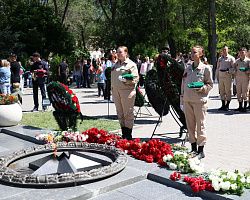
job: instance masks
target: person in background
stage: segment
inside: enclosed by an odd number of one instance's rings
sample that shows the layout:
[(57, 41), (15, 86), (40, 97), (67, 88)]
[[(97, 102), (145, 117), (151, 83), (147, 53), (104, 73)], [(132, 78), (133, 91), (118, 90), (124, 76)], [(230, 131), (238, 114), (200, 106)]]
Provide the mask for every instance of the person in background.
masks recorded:
[[(247, 96), (249, 84), (249, 81), (250, 59), (246, 57), (247, 51), (247, 49), (245, 48), (241, 48), (239, 52), (239, 57), (236, 61), (234, 65), (235, 76), (236, 84), (237, 97), (239, 104), (238, 110), (237, 108), (236, 111), (242, 112), (246, 112), (247, 106)], [(244, 101), (244, 106), (243, 104)]]
[(96, 77), (98, 89), (98, 97), (102, 97), (101, 96), (101, 91), (103, 95), (102, 96), (105, 96), (105, 89), (104, 91), (105, 85), (105, 76), (103, 72), (102, 66), (99, 66), (98, 70), (96, 72)]
[(11, 54), (9, 57), (11, 69), (11, 86), (12, 86), (11, 88), (12, 92), (17, 91), (19, 90), (20, 84), (20, 70), (21, 66), (20, 65), (17, 61), (17, 57), (16, 54)]
[[(205, 118), (207, 109), (208, 93), (212, 89), (213, 85), (212, 75), (212, 71), (211, 67), (204, 64), (201, 60), (203, 53), (203, 48), (200, 46), (195, 46), (192, 48), (191, 55), (192, 63), (188, 64), (184, 72), (182, 80), (181, 93), (180, 97), (181, 107), (183, 105), (185, 117), (186, 117), (186, 122), (188, 131), (189, 141), (191, 144), (191, 151), (194, 156), (198, 156), (199, 160), (205, 157), (204, 150), (204, 146), (206, 143), (207, 138), (206, 134), (205, 123)], [(192, 88), (188, 85), (195, 83), (199, 82), (202, 86), (198, 88)]]
[(222, 104), (222, 106), (217, 110), (222, 111), (227, 111), (229, 110), (229, 106), (231, 99), (232, 78), (232, 75), (234, 66), (235, 58), (227, 53), (229, 50), (227, 46), (224, 46), (222, 50), (222, 55), (218, 60), (217, 65), (219, 84), (219, 91)]
[(83, 67), (83, 87), (86, 88), (86, 87), (91, 88), (90, 85), (90, 73), (91, 59), (86, 59), (88, 60), (84, 60)]
[[(249, 83), (248, 92), (248, 105), (247, 109), (250, 110), (250, 85)], [(248, 50), (247, 55), (246, 55), (249, 60), (250, 58), (250, 50)], [(250, 72), (249, 74), (249, 82), (250, 80)]]
[(25, 69), (22, 65), (20, 61), (18, 62), (20, 66), (20, 73), (19, 71), (20, 79), (20, 88), (21, 92), (23, 92), (24, 86), (24, 77)]
[(74, 78), (76, 82), (76, 87), (79, 88), (80, 88), (81, 84), (82, 76), (82, 67), (80, 59), (78, 59), (75, 63), (74, 67), (74, 71), (73, 75), (74, 73)]
[[(48, 70), (48, 65), (47, 65), (41, 60), (40, 55), (38, 52), (36, 52), (32, 54), (33, 64), (31, 67), (32, 78), (33, 92), (34, 107), (32, 111), (35, 112), (37, 112), (39, 107), (38, 98), (38, 87), (40, 88), (42, 97), (42, 100), (46, 98), (46, 94), (45, 87), (46, 77)], [(47, 109), (43, 105), (42, 109), (45, 110)]]
[(11, 94), (10, 83), (11, 79), (11, 75), (10, 64), (7, 60), (0, 60), (0, 93), (3, 94)]
[(67, 78), (69, 74), (69, 69), (66, 59), (63, 59), (61, 63), (59, 64), (58, 69), (58, 73), (60, 82), (66, 85), (67, 85)]
[(133, 61), (128, 58), (128, 49), (124, 46), (120, 46), (117, 51), (118, 60), (112, 68), (111, 73), (111, 88), (113, 100), (115, 104), (119, 122), (122, 130), (122, 138), (130, 140), (132, 139), (132, 132), (134, 121), (134, 105), (135, 101), (136, 93), (135, 87), (137, 83), (139, 78), (137, 66)]
[(106, 68), (104, 69), (105, 81), (105, 90), (104, 95), (105, 93), (104, 98), (106, 100), (110, 100), (111, 92), (111, 78), (110, 80), (111, 76), (110, 73), (107, 73), (111, 71), (110, 69), (112, 69), (115, 64), (117, 60), (117, 56), (116, 55), (111, 53), (110, 55), (109, 53), (108, 59), (106, 63)]
[(139, 84), (141, 87), (144, 86), (144, 80), (148, 69), (149, 61), (149, 57), (145, 57), (143, 60), (143, 61), (140, 68), (139, 79)]

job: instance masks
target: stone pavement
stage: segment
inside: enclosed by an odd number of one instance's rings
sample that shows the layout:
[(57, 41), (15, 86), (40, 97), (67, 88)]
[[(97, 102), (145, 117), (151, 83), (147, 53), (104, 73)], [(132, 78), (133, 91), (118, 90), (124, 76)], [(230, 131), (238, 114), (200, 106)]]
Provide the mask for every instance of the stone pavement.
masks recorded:
[[(96, 200), (107, 199), (118, 200), (125, 199), (138, 200), (153, 199), (157, 200), (176, 199), (250, 199), (250, 192), (246, 191), (242, 197), (205, 192), (201, 192), (197, 194), (192, 193), (190, 187), (182, 183), (170, 181), (169, 176), (172, 172), (163, 168), (160, 168), (154, 163), (149, 164), (129, 157), (129, 161), (126, 168), (121, 172), (114, 176), (107, 179), (92, 183), (79, 186), (65, 188), (45, 189), (19, 188), (0, 184), (0, 200), (27, 199), (49, 199), (53, 200), (74, 199), (91, 199)], [(230, 170), (238, 169), (242, 171), (249, 170), (250, 162), (249, 158), (250, 149), (248, 148), (249, 138), (249, 128), (250, 113), (240, 114), (233, 111), (222, 113), (217, 112), (217, 108), (221, 106), (218, 96), (217, 86), (215, 85), (210, 98), (207, 122), (208, 141), (205, 151), (207, 157), (201, 161), (205, 164), (206, 169), (219, 168)], [(97, 98), (97, 90), (94, 86), (93, 88), (74, 89), (80, 101), (82, 113), (84, 115), (112, 120), (117, 118), (114, 103), (105, 101), (101, 98)], [(35, 145), (34, 136), (40, 131), (25, 126), (21, 127), (0, 128), (0, 156), (8, 154), (16, 150), (21, 149)], [(150, 138), (157, 122), (158, 116), (150, 106), (147, 110), (144, 106), (141, 113), (136, 120), (132, 136), (146, 139)], [(179, 126), (174, 120), (170, 113), (162, 119), (163, 120), (159, 127), (157, 127), (155, 137), (159, 137), (164, 140), (170, 143), (179, 143), (182, 141), (179, 137)], [(25, 89), (23, 97), (23, 112), (29, 112), (33, 109), (32, 89)], [(231, 108), (237, 108), (237, 101), (233, 97)], [(189, 146), (188, 141), (185, 145)], [(148, 116), (151, 112), (152, 116)]]

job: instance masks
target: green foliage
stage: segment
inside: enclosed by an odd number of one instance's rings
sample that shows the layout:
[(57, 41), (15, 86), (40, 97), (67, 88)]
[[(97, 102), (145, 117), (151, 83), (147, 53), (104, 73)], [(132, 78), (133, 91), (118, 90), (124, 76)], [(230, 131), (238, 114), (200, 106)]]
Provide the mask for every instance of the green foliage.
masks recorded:
[(0, 22), (0, 26), (1, 34), (8, 35), (14, 35), (14, 37), (6, 37), (2, 39), (1, 36), (0, 42), (2, 46), (6, 46), (8, 51), (13, 51), (18, 54), (26, 54), (30, 55), (36, 51), (40, 52), (43, 57), (47, 57), (51, 52), (55, 53), (64, 54), (69, 54), (73, 50), (74, 44), (74, 39), (65, 26), (61, 24), (59, 19), (55, 17), (51, 8), (45, 6), (35, 2), (31, 1), (23, 1), (19, 0), (19, 1), (12, 2), (6, 1), (4, 5), (5, 11), (4, 9), (5, 18)]
[(149, 46), (146, 44), (142, 43), (140, 44), (136, 44), (132, 50), (132, 55), (134, 55), (134, 56), (139, 54), (143, 57), (149, 56), (147, 57), (154, 58), (158, 53), (157, 47), (156, 49), (154, 46)]
[(58, 54), (55, 55), (50, 58), (50, 80), (57, 81), (58, 79), (58, 67), (59, 65), (62, 61), (63, 57), (58, 55)]

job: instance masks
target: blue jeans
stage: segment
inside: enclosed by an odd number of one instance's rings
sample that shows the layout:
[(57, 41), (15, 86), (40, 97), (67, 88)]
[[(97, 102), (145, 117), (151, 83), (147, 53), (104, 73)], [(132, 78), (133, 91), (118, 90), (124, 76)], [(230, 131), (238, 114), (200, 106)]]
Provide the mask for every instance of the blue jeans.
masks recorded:
[(0, 89), (2, 94), (11, 94), (10, 85), (9, 83), (2, 83), (4, 84), (0, 84)]

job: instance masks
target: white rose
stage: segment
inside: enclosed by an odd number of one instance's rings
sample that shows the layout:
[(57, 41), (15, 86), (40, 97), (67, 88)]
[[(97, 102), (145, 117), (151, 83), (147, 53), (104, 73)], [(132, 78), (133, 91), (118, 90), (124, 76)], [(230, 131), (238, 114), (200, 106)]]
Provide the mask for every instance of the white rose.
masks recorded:
[(246, 181), (245, 177), (241, 177), (240, 181), (243, 183), (247, 182)]
[(229, 190), (231, 185), (229, 181), (224, 181), (226, 182), (222, 182), (221, 181), (220, 186), (223, 191), (225, 191)]
[(220, 185), (218, 181), (216, 180), (212, 180), (212, 185), (215, 191), (219, 191), (220, 189)]
[(235, 183), (233, 184), (231, 184), (231, 188), (232, 190), (236, 190), (237, 188), (237, 184)]
[(227, 178), (231, 180), (236, 180), (237, 178), (237, 174), (236, 174), (233, 172), (228, 172), (227, 174)]
[(177, 165), (173, 163), (169, 163), (169, 168), (173, 170), (177, 169)]
[(247, 176), (246, 181), (247, 185), (248, 184), (250, 183), (250, 176)]
[(166, 162), (170, 161), (173, 157), (171, 156), (173, 155), (167, 154), (169, 155), (165, 155), (163, 158), (163, 161)]

